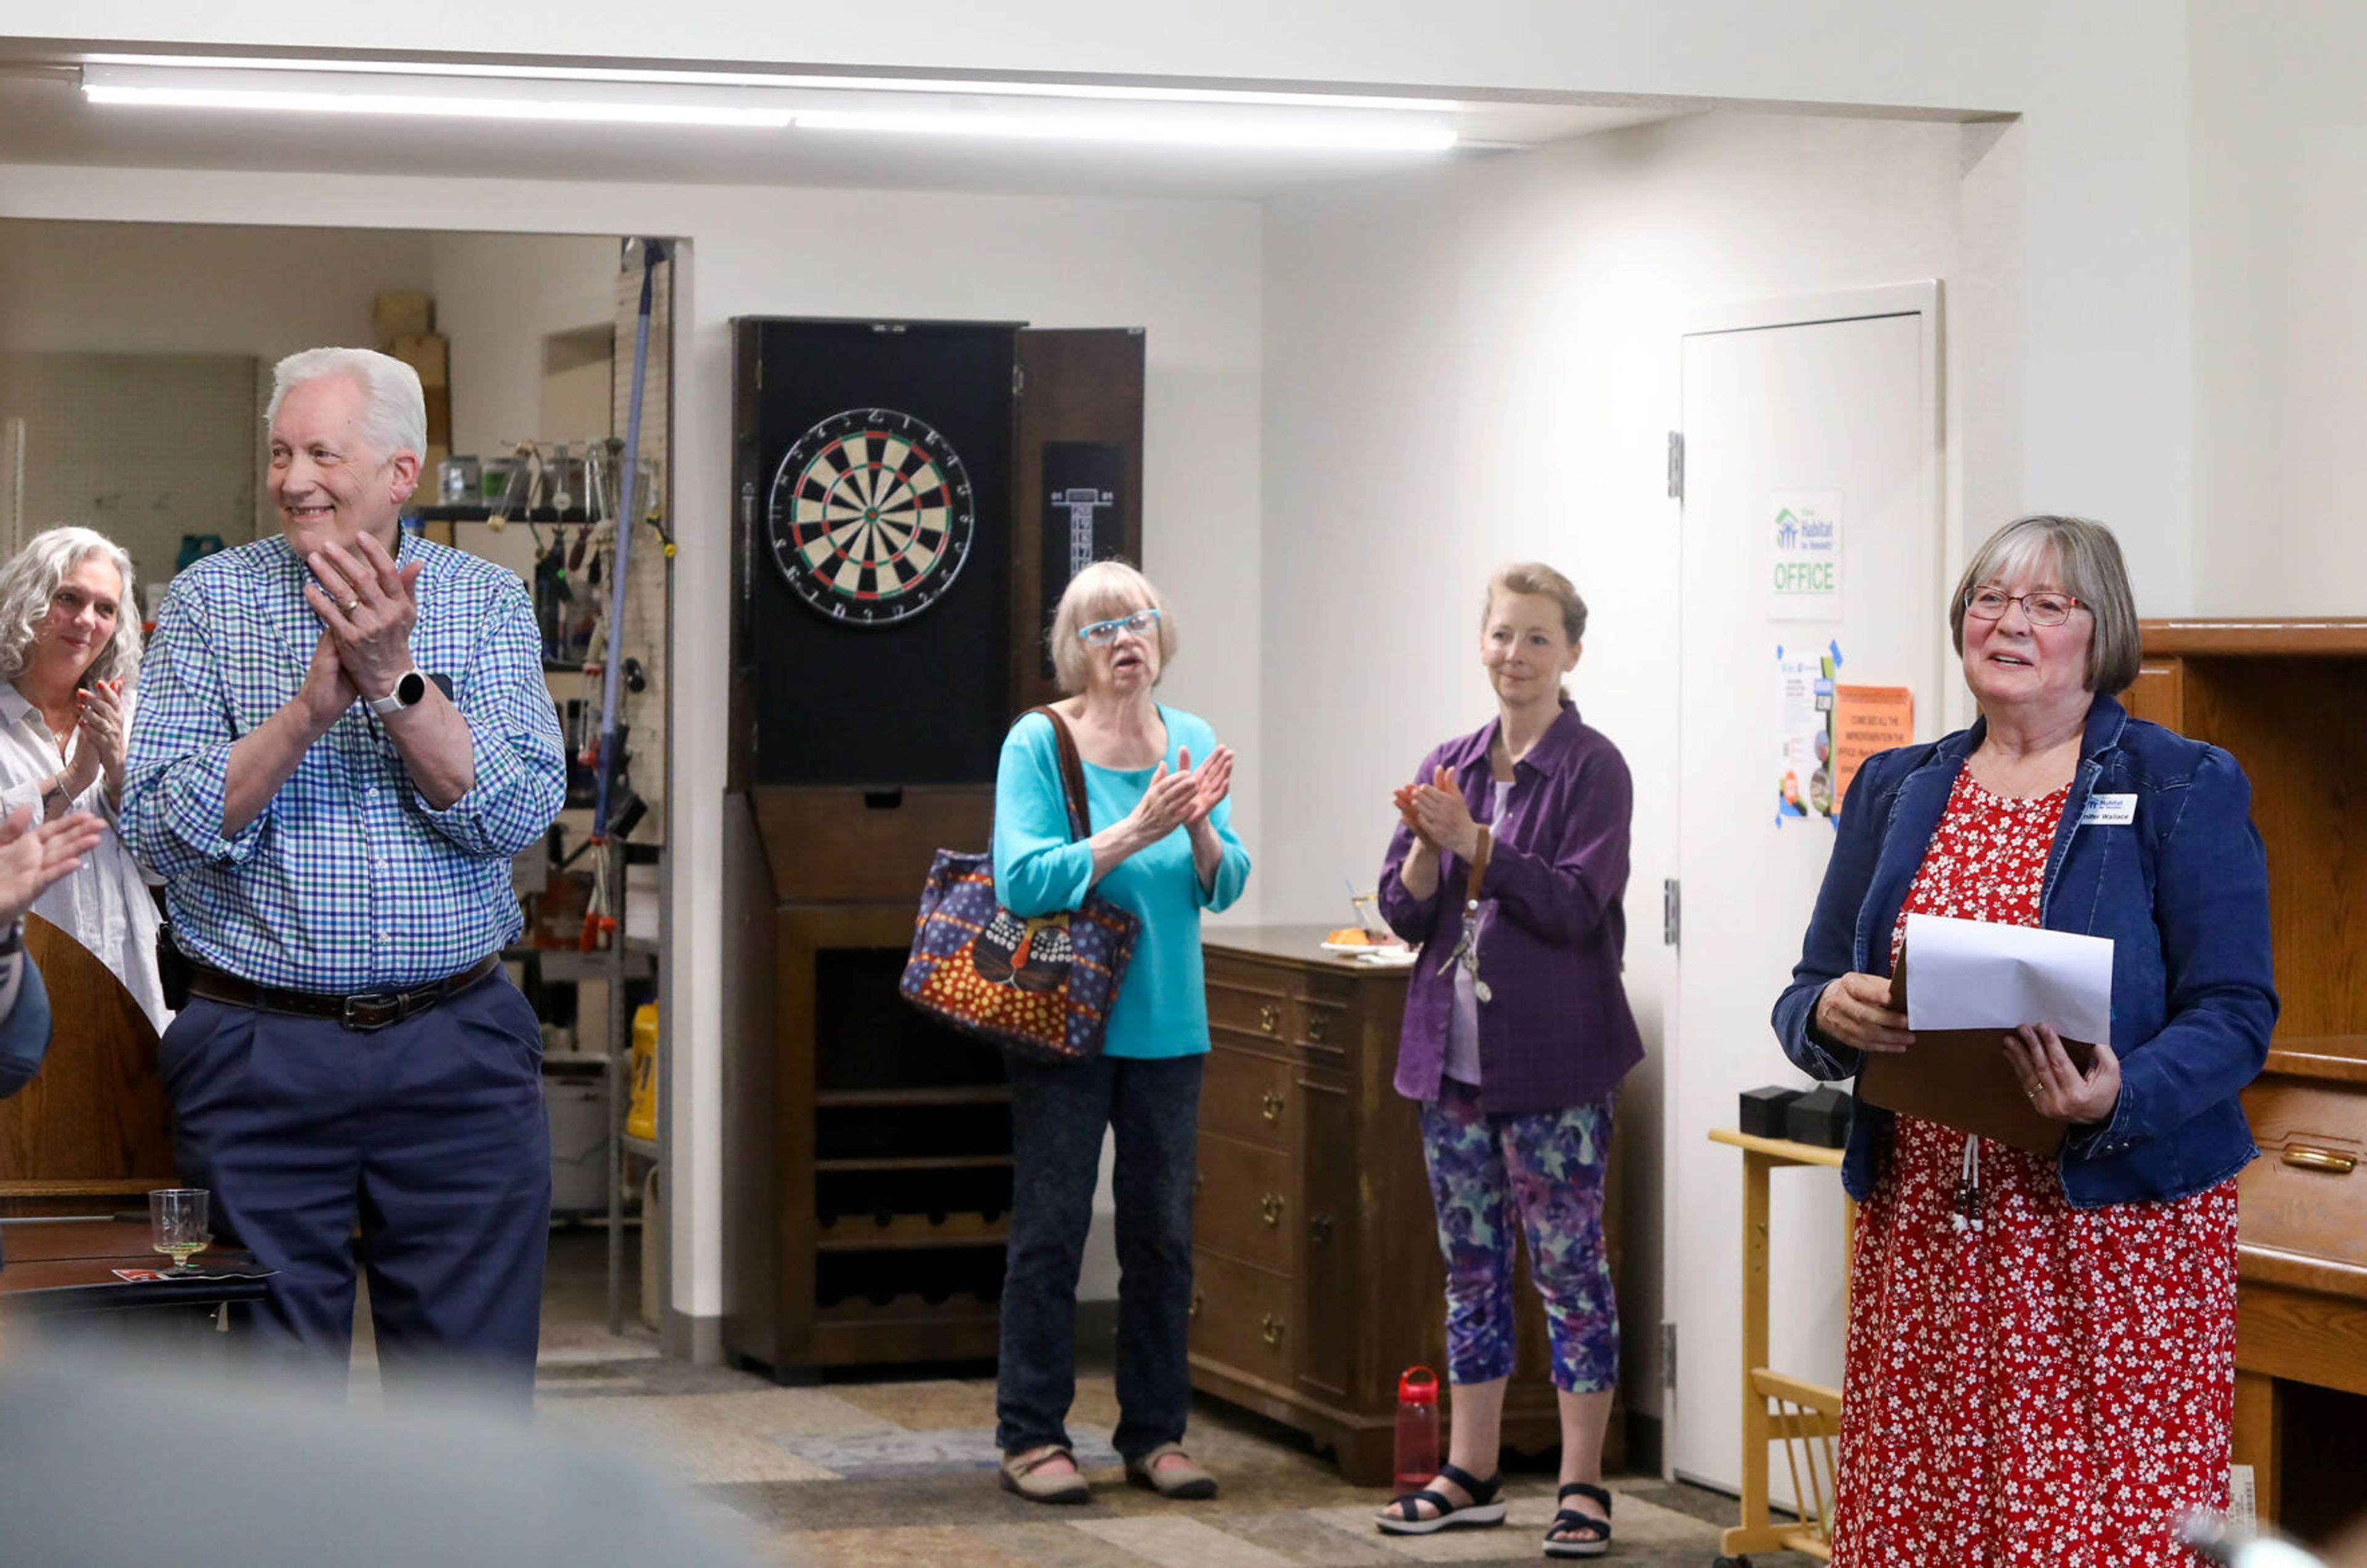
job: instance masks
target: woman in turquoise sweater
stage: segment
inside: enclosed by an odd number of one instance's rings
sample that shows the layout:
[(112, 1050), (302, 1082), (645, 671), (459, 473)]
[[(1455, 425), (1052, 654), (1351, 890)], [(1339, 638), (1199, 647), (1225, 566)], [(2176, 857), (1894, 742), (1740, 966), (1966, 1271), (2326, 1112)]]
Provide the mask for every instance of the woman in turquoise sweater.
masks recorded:
[(1115, 1132), (1117, 1254), (1121, 1269), (1116, 1391), (1122, 1416), (1113, 1438), (1131, 1480), (1172, 1498), (1212, 1496), (1217, 1482), (1180, 1448), (1188, 1411), (1187, 1334), (1192, 1276), (1191, 1209), (1197, 1103), (1208, 1034), (1200, 941), (1200, 912), (1227, 908), (1243, 891), (1250, 860), (1229, 823), (1232, 753), (1199, 717), (1158, 705), (1151, 694), (1176, 647), (1173, 622), (1154, 587), (1130, 566), (1103, 561), (1077, 574), (1061, 599), (1049, 638), (1064, 700), (1055, 705), (1074, 735), (1086, 778), (1091, 838), (1071, 841), (1052, 723), (1038, 713), (1023, 716), (1005, 740), (998, 770), (993, 851), (998, 891), (1007, 909), (1025, 918), (1078, 908), (1090, 890), (1140, 918), (1141, 934), (1107, 1020), (1104, 1056), (1080, 1065), (1011, 1064), (1014, 1195), (1003, 1297), (997, 1404), (1003, 1487), (1040, 1502), (1083, 1502), (1089, 1495), (1063, 1426), (1073, 1396), (1075, 1297), (1105, 1126)]

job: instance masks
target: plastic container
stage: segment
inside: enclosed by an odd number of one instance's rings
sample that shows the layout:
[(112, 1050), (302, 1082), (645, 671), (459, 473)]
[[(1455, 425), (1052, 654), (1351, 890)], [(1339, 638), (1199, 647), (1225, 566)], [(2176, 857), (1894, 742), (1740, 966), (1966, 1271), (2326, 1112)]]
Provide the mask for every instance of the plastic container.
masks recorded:
[(657, 1141), (657, 1108), (658, 1088), (656, 1073), (660, 1012), (655, 1003), (644, 1003), (636, 1010), (632, 1021), (629, 1076), (630, 1092), (625, 1132), (630, 1136), (651, 1142)]
[(1439, 1387), (1436, 1374), (1424, 1365), (1406, 1371), (1399, 1380), (1393, 1469), (1394, 1491), (1400, 1495), (1426, 1489), (1440, 1471)]

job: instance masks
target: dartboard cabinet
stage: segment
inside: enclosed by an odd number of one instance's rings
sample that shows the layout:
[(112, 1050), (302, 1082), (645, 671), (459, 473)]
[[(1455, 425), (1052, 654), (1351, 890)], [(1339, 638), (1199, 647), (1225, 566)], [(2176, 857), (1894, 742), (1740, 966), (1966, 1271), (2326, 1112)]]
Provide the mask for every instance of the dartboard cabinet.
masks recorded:
[(992, 1356), (1012, 1180), (1007, 1089), (999, 1056), (912, 1012), (896, 992), (923, 879), (937, 848), (985, 845), (999, 747), (1014, 715), (1053, 695), (1043, 632), (1068, 575), (1092, 558), (1140, 558), (1144, 336), (1138, 329), (1034, 331), (1015, 323), (743, 318), (734, 321), (734, 500), (724, 940), (725, 1351), (785, 1379), (829, 1367)]

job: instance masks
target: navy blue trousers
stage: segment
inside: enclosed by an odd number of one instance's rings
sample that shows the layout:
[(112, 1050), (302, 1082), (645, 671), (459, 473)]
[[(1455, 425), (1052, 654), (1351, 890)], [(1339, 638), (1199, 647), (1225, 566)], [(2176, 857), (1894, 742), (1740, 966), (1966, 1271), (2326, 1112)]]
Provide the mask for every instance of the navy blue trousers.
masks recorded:
[(192, 998), (164, 1036), (159, 1063), (173, 1109), (182, 1179), (212, 1190), (213, 1228), (277, 1270), (255, 1321), (259, 1349), (342, 1370), (349, 1356), (357, 1265), (368, 1269), (377, 1348), (387, 1384), (463, 1361), (471, 1386), (522, 1398), (532, 1392), (549, 1212), (549, 1134), (540, 1082), (540, 1039), (531, 1006), (498, 974), (423, 1014), (375, 1032)]

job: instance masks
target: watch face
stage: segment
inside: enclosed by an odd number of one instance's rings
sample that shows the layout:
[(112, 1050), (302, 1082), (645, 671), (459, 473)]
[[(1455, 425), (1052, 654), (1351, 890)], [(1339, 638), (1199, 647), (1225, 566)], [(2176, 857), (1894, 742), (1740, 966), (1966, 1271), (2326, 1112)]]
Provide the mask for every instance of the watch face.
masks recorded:
[(976, 518), (971, 487), (961, 459), (944, 437), (922, 421), (894, 410), (848, 410), (821, 420), (790, 446), (776, 469), (769, 497), (768, 536), (773, 559), (793, 592), (813, 608), (846, 625), (885, 626), (912, 616), (937, 601), (951, 587), (968, 558)]
[(413, 705), (424, 700), (426, 682), (421, 672), (413, 670), (400, 677), (394, 694), (404, 706)]

